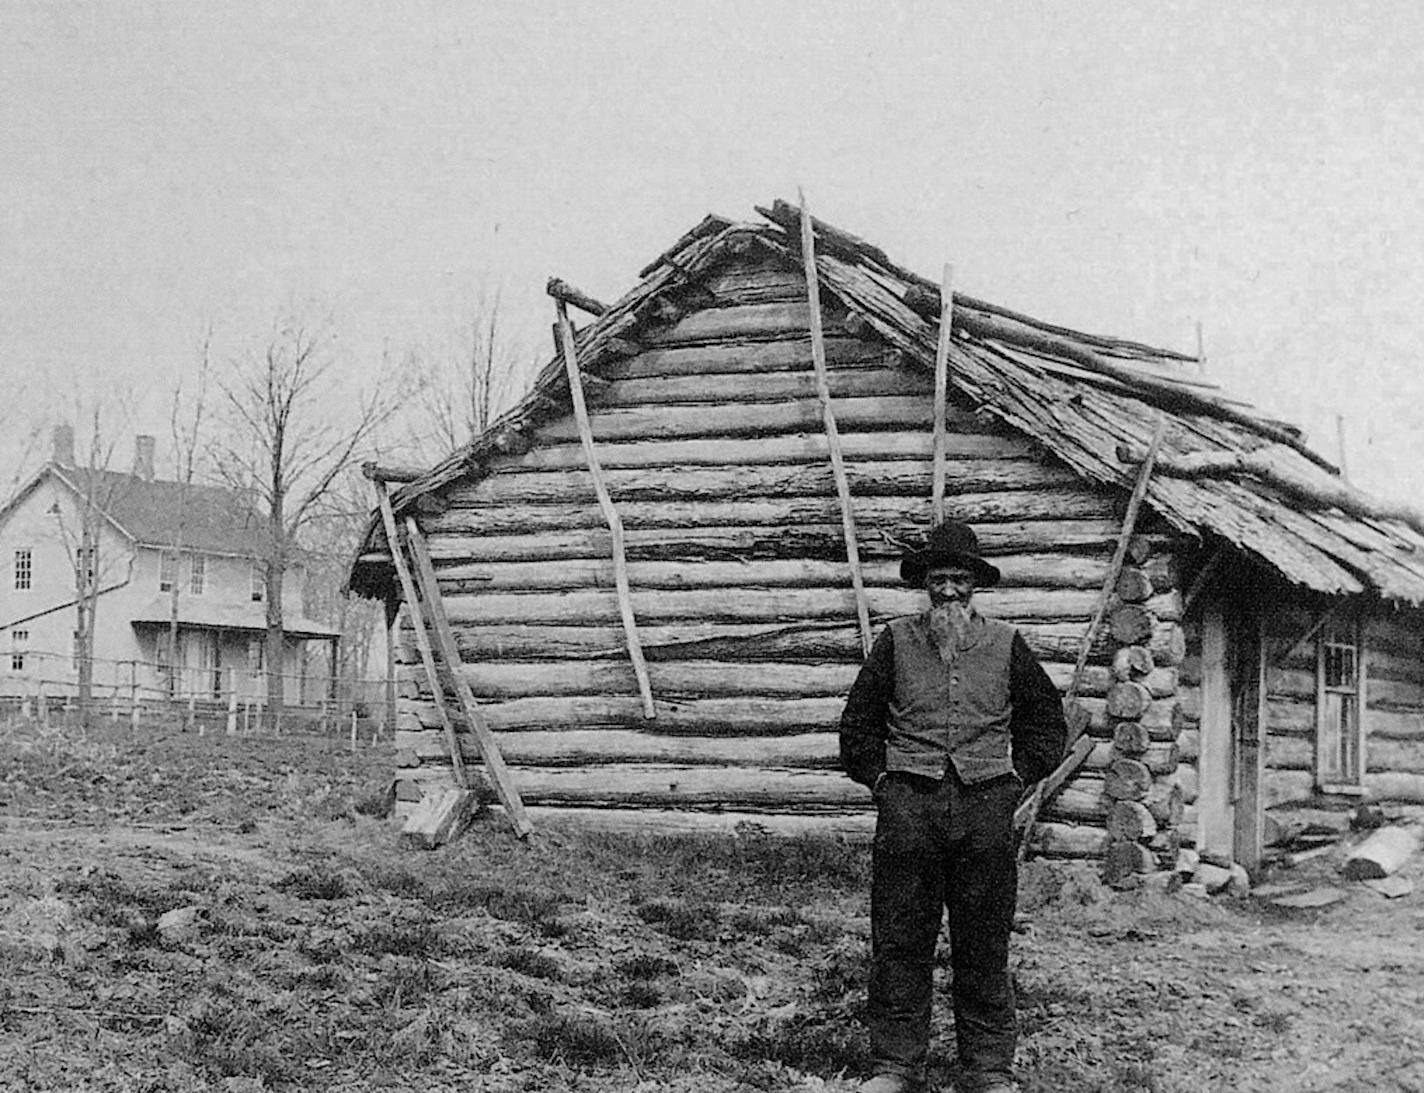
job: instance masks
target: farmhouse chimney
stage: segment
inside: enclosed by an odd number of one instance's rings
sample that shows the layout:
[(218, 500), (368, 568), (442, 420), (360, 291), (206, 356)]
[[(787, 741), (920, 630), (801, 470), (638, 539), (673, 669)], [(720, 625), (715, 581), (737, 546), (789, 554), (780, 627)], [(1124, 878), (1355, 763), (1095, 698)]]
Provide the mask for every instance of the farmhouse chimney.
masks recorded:
[(133, 474), (144, 481), (149, 482), (153, 481), (155, 472), (155, 453), (156, 441), (155, 436), (140, 434), (135, 437), (134, 451)]
[(74, 453), (74, 445), (75, 437), (72, 425), (66, 424), (58, 424), (52, 428), (52, 445), (51, 462), (61, 466), (73, 466), (75, 462)]

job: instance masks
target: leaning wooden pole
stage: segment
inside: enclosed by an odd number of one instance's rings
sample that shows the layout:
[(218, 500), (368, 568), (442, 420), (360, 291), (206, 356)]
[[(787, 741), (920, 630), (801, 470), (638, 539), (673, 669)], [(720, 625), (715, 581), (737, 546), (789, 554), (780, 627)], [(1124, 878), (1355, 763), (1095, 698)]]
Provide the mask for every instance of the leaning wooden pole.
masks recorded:
[[(1166, 414), (1158, 410), (1153, 434), (1130, 497), (1114, 554), (1092, 618), (1081, 642), (1074, 670), (1063, 702), (1070, 715), (1070, 730), (1080, 734), (1086, 719), (1075, 712), (1076, 701), (1090, 652), (1106, 614), (1108, 605), (1123, 567), (1139, 514), (1166, 429)], [(1046, 799), (1069, 780), (1086, 759), (1092, 748), (1090, 741), (1073, 739), (1068, 753), (1051, 774), (1037, 784), (1015, 811), (1014, 825), (1021, 828), (1018, 846), (1019, 859), (1024, 857), (1039, 813)]]
[[(469, 731), (477, 741), (486, 771), (517, 835), (522, 838), (532, 832), (533, 826), (525, 811), (523, 803), (492, 732), (478, 707), (469, 684), (459, 670), (460, 658), (457, 644), (445, 612), (434, 567), (422, 533), (413, 518), (406, 517), (406, 543), (414, 563), (414, 577), (426, 607), (427, 620), (433, 628), (436, 644)], [(439, 680), (432, 680), (433, 687), (439, 690)]]
[(1153, 434), (1146, 454), (1141, 464), (1127, 507), (1115, 551), (1099, 597), (1095, 613), (1081, 643), (1067, 697), (1069, 701), (1076, 699), (1090, 652), (1107, 611), (1108, 606), (1126, 558), (1131, 539), (1135, 532), (1137, 518), (1149, 484), (1165, 433), (1167, 416), (1160, 409), (1156, 416)]
[(569, 320), (565, 300), (555, 296), (560, 348), (567, 376), (576, 424), (587, 466), (599, 506), (610, 531), (617, 598), (628, 651), (638, 684), (645, 718), (655, 719), (656, 712), (649, 675), (633, 610), (622, 522), (607, 487), (594, 442), (579, 370), (572, 326)]
[(801, 238), (809, 305), (809, 317), (813, 361), (819, 398), (841, 513), (845, 544), (856, 603), (857, 615), (864, 654), (868, 656), (872, 645), (872, 635), (868, 605), (864, 584), (851, 496), (839, 435), (832, 406), (821, 316), (817, 268), (815, 260), (813, 223), (806, 205), (804, 193), (798, 192), (801, 204)]
[(944, 267), (941, 294), (942, 303), (935, 363), (934, 422), (932, 485), (932, 508), (934, 524), (944, 522), (946, 420), (948, 392), (948, 361), (953, 318), (953, 298), (952, 289), (953, 267), (947, 263)]
[(417, 589), (401, 541), (385, 481), (374, 477), (372, 481), (392, 560), (411, 619), (425, 672), (432, 688), (434, 703), (447, 742), (456, 785), (463, 790), (469, 789), (469, 781), (455, 727), (447, 706)]

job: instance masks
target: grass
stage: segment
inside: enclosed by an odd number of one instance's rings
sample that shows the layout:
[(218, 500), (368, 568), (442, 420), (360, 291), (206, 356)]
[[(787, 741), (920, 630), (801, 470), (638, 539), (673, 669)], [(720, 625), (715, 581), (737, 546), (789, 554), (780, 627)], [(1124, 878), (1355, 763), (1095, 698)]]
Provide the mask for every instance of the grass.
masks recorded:
[(652, 924), (668, 936), (683, 941), (712, 939), (717, 935), (721, 911), (715, 904), (700, 901), (692, 903), (672, 900), (654, 900), (636, 906), (635, 911), (644, 922)]
[(679, 968), (677, 962), (665, 956), (645, 953), (641, 953), (625, 958), (615, 961), (613, 968), (616, 974), (627, 980), (648, 980), (676, 974)]
[(351, 881), (343, 875), (318, 868), (307, 867), (289, 873), (274, 885), (275, 889), (303, 900), (334, 900), (345, 899), (355, 894)]
[[(360, 807), (388, 786), (390, 756), (318, 740), (263, 741), (93, 733), (82, 739), (0, 737), (0, 794), (15, 821), (0, 832), (0, 1088), (170, 1091), (419, 1088), (547, 1089), (554, 1093), (641, 1088), (683, 1093), (822, 1089), (846, 1093), (868, 1063), (862, 1015), (867, 969), (869, 856), (865, 848), (832, 838), (773, 839), (750, 827), (734, 837), (669, 838), (548, 831), (517, 841), (497, 822), (479, 821), (457, 843), (423, 855), (401, 850), (391, 828)], [(1350, 1061), (1352, 1023), (1371, 1019), (1371, 998), (1396, 999), (1401, 1029), (1423, 1014), (1409, 1002), (1424, 959), (1402, 949), (1387, 966), (1374, 956), (1346, 976), (1330, 967), (1363, 926), (1307, 954), (1290, 941), (1332, 928), (1329, 914), (1286, 919), (1146, 892), (1112, 896), (1082, 871), (1030, 862), (1020, 900), (1033, 925), (1014, 940), (1025, 1093), (1071, 1089), (1158, 1093), (1225, 1087), (1248, 1072), (1254, 1088), (1284, 1092), (1291, 1044), (1310, 1043), (1315, 1057)], [(939, 961), (932, 1074), (944, 1086), (952, 1050), (947, 968)], [(155, 927), (165, 910), (199, 907), (197, 935), (168, 944)], [(1410, 1067), (1413, 1056), (1379, 1044), (1380, 1066)], [(1264, 930), (1272, 936), (1254, 959), (1242, 949)], [(173, 786), (194, 788), (175, 803)]]
[(561, 978), (562, 970), (560, 962), (552, 956), (524, 946), (515, 946), (505, 950), (496, 957), (495, 965), (535, 978), (557, 981)]

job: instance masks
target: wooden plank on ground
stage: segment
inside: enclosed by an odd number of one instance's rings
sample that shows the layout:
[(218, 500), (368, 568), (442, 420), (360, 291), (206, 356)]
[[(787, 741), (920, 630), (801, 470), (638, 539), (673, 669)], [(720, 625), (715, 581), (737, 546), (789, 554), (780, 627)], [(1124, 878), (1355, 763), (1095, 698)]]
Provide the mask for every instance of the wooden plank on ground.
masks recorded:
[(407, 818), (401, 833), (401, 840), (408, 845), (420, 849), (434, 849), (453, 839), (474, 812), (478, 799), (477, 793), (469, 790), (451, 789), (443, 792), (424, 796)]

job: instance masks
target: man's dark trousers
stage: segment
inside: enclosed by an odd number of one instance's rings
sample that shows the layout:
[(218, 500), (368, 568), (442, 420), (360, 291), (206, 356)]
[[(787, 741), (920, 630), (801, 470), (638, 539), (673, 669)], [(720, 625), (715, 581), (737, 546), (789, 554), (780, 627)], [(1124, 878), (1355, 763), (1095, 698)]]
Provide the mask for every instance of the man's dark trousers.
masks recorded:
[(954, 1011), (959, 1062), (965, 1072), (1011, 1075), (1016, 1038), (1013, 992), (1006, 965), (1016, 901), (1017, 863), (1011, 819), (1023, 785), (1013, 773), (966, 787), (951, 769), (943, 781), (905, 773), (889, 773), (875, 795), (879, 810), (873, 853), (872, 914), (872, 964), (868, 1011), (872, 1055), (878, 1072), (898, 1072), (922, 1080), (929, 1035), (935, 948), (944, 908), (949, 914)]

